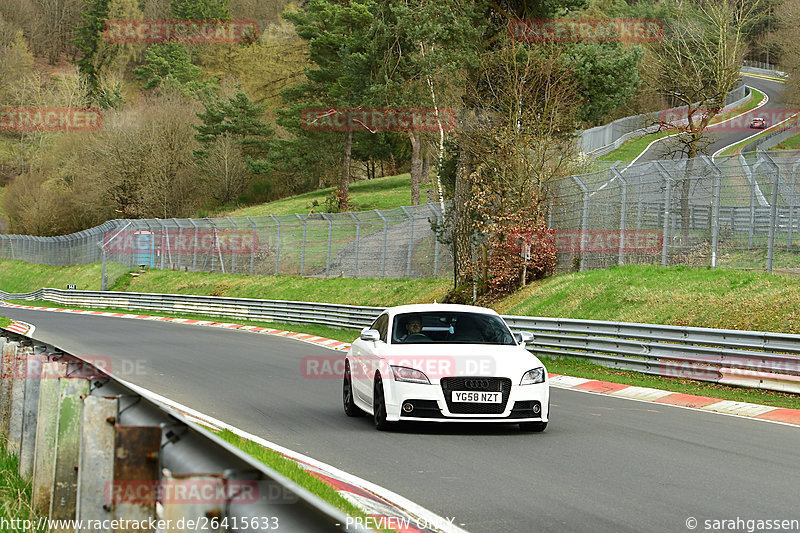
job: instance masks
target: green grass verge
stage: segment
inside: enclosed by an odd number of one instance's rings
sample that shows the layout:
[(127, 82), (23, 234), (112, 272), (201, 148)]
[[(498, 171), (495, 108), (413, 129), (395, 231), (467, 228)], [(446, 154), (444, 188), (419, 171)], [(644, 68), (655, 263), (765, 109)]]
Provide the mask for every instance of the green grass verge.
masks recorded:
[[(445, 278), (409, 279), (367, 279), (335, 278), (325, 279), (283, 275), (275, 276), (257, 276), (179, 272), (152, 270), (135, 278), (122, 280), (112, 289), (136, 292), (146, 292), (219, 296), (268, 299), (311, 301), (355, 305), (378, 306), (390, 306), (408, 303), (424, 303), (442, 299), (453, 283)], [(0, 279), (0, 289), (4, 285)]]
[[(618, 148), (597, 159), (601, 161), (631, 161), (640, 155), (652, 141), (668, 136), (671, 132), (664, 131), (635, 138), (627, 141)], [(747, 112), (758, 106), (765, 96), (763, 92), (753, 89), (750, 98), (742, 105), (736, 108), (716, 116), (711, 121), (711, 125), (718, 123), (739, 114)]]
[(649, 144), (655, 140), (665, 137), (671, 133), (665, 131), (646, 135), (625, 141), (620, 147), (605, 155), (598, 158), (601, 161), (632, 161), (642, 153), (646, 149)]
[(800, 409), (800, 396), (791, 394), (755, 389), (740, 388), (679, 378), (673, 378), (649, 375), (631, 371), (608, 368), (578, 358), (562, 358), (556, 359), (545, 357), (540, 357), (549, 372), (564, 375), (658, 389), (687, 394), (710, 397), (740, 402), (745, 402), (785, 408)]
[[(97, 263), (86, 265), (59, 267), (0, 259), (0, 289), (6, 292), (30, 292), (45, 287), (65, 289), (68, 284), (76, 284), (78, 289), (87, 290), (100, 290), (101, 263)], [(107, 262), (107, 279), (112, 283), (130, 270), (126, 266), (116, 263)]]
[(666, 268), (655, 266), (621, 266), (608, 269), (558, 275), (535, 283), (496, 304), (495, 309), (506, 314), (634, 322), (731, 329), (800, 333), (800, 279), (791, 276), (723, 269), (694, 268), (681, 266)]
[(0, 316), (0, 327), (6, 327), (12, 323), (11, 319), (8, 318), (3, 316)]
[[(350, 199), (355, 205), (355, 211), (359, 211), (375, 209), (390, 209), (398, 207), (411, 205), (411, 181), (409, 173), (399, 175), (356, 182), (350, 184)], [(315, 212), (324, 212), (326, 199), (330, 196), (335, 188), (327, 188), (275, 201), (233, 210), (225, 215), (230, 216), (257, 216), (289, 214)], [(421, 189), (429, 186), (424, 184)], [(313, 206), (315, 201), (319, 206)]]
[(37, 520), (30, 503), (31, 499), (31, 485), (22, 479), (18, 474), (18, 458), (8, 451), (6, 438), (0, 434), (0, 519), (7, 523), (11, 520)]
[(795, 150), (800, 149), (800, 132), (775, 146), (770, 148), (769, 150)]
[[(232, 444), (251, 456), (260, 461), (340, 510), (352, 517), (367, 518), (367, 514), (340, 495), (332, 486), (304, 470), (294, 461), (273, 450), (265, 448), (259, 444), (245, 439), (228, 430), (222, 430), (218, 435), (224, 440)], [(381, 528), (377, 531), (388, 532), (395, 532), (393, 529)]]

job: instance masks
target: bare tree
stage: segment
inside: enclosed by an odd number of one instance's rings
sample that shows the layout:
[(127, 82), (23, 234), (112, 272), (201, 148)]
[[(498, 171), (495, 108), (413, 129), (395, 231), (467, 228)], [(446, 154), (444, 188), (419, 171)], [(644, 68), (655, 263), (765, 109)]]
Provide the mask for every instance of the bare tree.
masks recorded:
[(662, 120), (660, 127), (681, 133), (673, 137), (672, 154), (688, 158), (686, 172), (681, 185), (681, 207), (683, 231), (687, 236), (689, 225), (689, 198), (694, 159), (710, 142), (706, 130), (712, 120), (724, 107), (726, 97), (740, 79), (739, 73), (746, 51), (746, 29), (756, 15), (759, 1), (741, 2), (734, 0), (717, 0), (710, 2), (683, 2), (681, 14), (669, 26), (662, 41), (654, 44), (649, 51), (650, 56), (648, 78), (654, 89), (674, 105), (682, 107), (682, 111)]

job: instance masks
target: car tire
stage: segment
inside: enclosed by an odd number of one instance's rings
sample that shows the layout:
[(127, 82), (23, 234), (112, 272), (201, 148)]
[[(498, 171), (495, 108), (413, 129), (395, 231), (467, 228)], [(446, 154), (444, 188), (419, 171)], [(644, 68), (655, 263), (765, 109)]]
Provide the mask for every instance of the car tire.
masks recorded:
[(382, 381), (380, 375), (376, 375), (374, 384), (373, 403), (373, 418), (376, 429), (380, 431), (385, 431), (391, 428), (392, 424), (387, 421), (387, 417), (384, 392)]
[(548, 422), (526, 422), (519, 424), (519, 429), (524, 432), (542, 432), (546, 429)]
[(364, 411), (355, 404), (353, 396), (353, 388), (349, 361), (346, 360), (343, 381), (343, 405), (345, 414), (350, 417), (360, 417), (366, 414)]

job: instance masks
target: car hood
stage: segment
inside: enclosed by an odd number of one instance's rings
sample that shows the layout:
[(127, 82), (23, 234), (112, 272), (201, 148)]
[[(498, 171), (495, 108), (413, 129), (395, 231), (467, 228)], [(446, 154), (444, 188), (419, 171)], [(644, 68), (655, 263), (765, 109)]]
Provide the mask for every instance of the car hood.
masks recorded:
[(410, 367), (424, 372), (432, 382), (442, 377), (457, 376), (497, 376), (508, 377), (515, 381), (527, 370), (543, 366), (540, 360), (521, 346), (473, 344), (427, 344), (387, 345), (380, 353), (380, 358), (390, 365)]

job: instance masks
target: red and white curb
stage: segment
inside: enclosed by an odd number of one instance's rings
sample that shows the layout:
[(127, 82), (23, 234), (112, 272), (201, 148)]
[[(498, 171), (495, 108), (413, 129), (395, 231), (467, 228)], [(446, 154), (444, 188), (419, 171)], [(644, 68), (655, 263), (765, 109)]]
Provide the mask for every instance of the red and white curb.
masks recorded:
[(574, 377), (554, 374), (550, 374), (550, 385), (557, 388), (567, 389), (590, 393), (599, 394), (657, 404), (666, 405), (755, 419), (791, 425), (800, 426), (800, 409), (781, 408), (769, 406), (673, 392), (663, 390)]
[(10, 331), (24, 335), (29, 337), (32, 336), (35, 330), (35, 326), (31, 324), (24, 322), (15, 320), (9, 325), (4, 328)]
[(139, 314), (67, 309), (51, 307), (31, 306), (16, 304), (0, 301), (0, 307), (4, 307), (33, 310), (110, 317), (178, 323), (182, 324), (240, 330), (256, 333), (286, 337), (337, 350), (346, 351), (350, 349), (350, 344), (345, 342), (313, 335), (271, 328), (224, 322), (145, 315)]
[(124, 384), (139, 393), (182, 413), (188, 420), (215, 431), (227, 429), (238, 436), (272, 450), (295, 462), (311, 475), (330, 485), (343, 497), (362, 510), (369, 519), (349, 524), (336, 524), (336, 526), (358, 525), (371, 529), (385, 529), (394, 530), (400, 533), (468, 533), (461, 527), (466, 524), (455, 524), (453, 517), (441, 517), (419, 505), (383, 487), (343, 471), (337, 468), (229, 425), (221, 421), (131, 383), (120, 380)]

